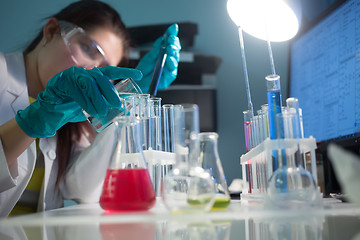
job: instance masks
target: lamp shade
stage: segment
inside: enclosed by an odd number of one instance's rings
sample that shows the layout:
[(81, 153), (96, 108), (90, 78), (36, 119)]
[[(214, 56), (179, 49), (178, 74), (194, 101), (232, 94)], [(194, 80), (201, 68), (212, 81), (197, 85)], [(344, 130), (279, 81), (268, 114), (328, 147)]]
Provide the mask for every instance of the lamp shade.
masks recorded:
[(227, 5), (227, 9), (230, 17), (236, 25), (249, 34), (260, 39), (277, 42), (289, 40), (296, 35), (300, 27), (301, 21), (301, 5), (299, 0), (228, 0)]

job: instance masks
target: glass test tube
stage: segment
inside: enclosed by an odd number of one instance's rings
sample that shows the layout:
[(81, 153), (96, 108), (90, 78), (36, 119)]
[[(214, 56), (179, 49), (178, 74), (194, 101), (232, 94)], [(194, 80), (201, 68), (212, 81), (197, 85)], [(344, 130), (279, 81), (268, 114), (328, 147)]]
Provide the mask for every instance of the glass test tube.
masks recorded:
[(243, 111), (244, 117), (244, 128), (245, 136), (246, 152), (250, 151), (251, 150), (253, 145), (252, 144), (253, 141), (252, 140), (251, 122), (251, 111), (249, 110), (245, 110), (247, 111)]
[(263, 115), (264, 128), (265, 134), (265, 139), (269, 137), (270, 136), (269, 127), (268, 109), (268, 104), (263, 104), (261, 107), (261, 108)]
[(135, 100), (136, 96), (128, 96), (123, 99), (124, 107), (125, 116), (128, 116), (135, 117), (136, 106), (135, 105)]
[[(243, 111), (244, 117), (244, 125), (245, 137), (246, 151), (249, 152), (252, 148), (253, 145), (252, 134), (251, 122), (252, 114), (250, 110), (245, 110), (247, 111)], [(245, 176), (243, 176), (243, 179), (247, 179), (245, 178), (247, 177), (248, 187), (248, 193), (251, 193), (252, 191), (252, 170), (251, 161), (250, 159), (246, 165), (245, 163), (246, 172), (247, 176)]]
[(141, 129), (142, 145), (143, 150), (148, 150), (150, 146), (149, 124), (150, 108), (150, 94), (140, 94), (133, 100), (135, 101), (134, 105), (135, 105), (134, 113), (136, 117), (140, 118), (141, 125)]
[(150, 118), (149, 122), (150, 126), (149, 125), (150, 137), (150, 147), (154, 150), (162, 150), (161, 129), (161, 98), (155, 97), (151, 98), (150, 99), (149, 106)]
[[(149, 108), (148, 127), (148, 134), (149, 144), (148, 149), (159, 151), (163, 150), (162, 149), (161, 122), (161, 98), (156, 97), (152, 97), (149, 101)], [(155, 158), (151, 160), (152, 165), (153, 173), (152, 171), (153, 177), (153, 181), (156, 196), (161, 196), (161, 185), (165, 175), (164, 166), (162, 163), (163, 159)]]
[(252, 148), (256, 147), (258, 145), (258, 141), (257, 126), (257, 122), (255, 116), (252, 116), (251, 121), (251, 128), (252, 144)]
[[(280, 79), (280, 78), (281, 77), (275, 74), (271, 75), (265, 76), (267, 88), (267, 97), (268, 109), (269, 127), (270, 139), (276, 139), (276, 124), (275, 122), (276, 114), (281, 113), (282, 104), (281, 103)], [(278, 167), (278, 151), (274, 150), (272, 154), (273, 156), (273, 171), (275, 171)]]
[(259, 142), (262, 143), (265, 139), (264, 122), (263, 120), (264, 116), (261, 109), (260, 108), (257, 112), (258, 114), (258, 118), (259, 134)]
[(163, 129), (162, 127), (163, 133), (163, 150), (166, 152), (175, 152), (175, 148), (174, 144), (175, 142), (174, 129), (174, 105), (170, 104), (166, 104), (162, 106), (162, 123)]
[(144, 118), (146, 118), (150, 116), (150, 104), (149, 106), (150, 100), (150, 94), (139, 94), (137, 98), (134, 100), (136, 101), (135, 103), (137, 108), (135, 113), (137, 117)]
[[(161, 112), (162, 120), (162, 150), (166, 152), (175, 152), (175, 145), (174, 124), (174, 105), (170, 104), (166, 104), (161, 107), (162, 114)], [(164, 175), (165, 175), (170, 171), (172, 170), (174, 164), (172, 163), (168, 163), (168, 161), (163, 169)]]
[[(294, 138), (298, 139), (303, 138), (302, 123), (300, 116), (301, 109), (299, 107), (299, 103), (297, 98), (288, 98), (286, 101), (288, 111), (294, 115), (294, 120), (293, 118), (294, 123), (293, 130), (293, 138)], [(298, 149), (296, 153), (295, 154), (295, 162), (297, 166), (303, 166), (306, 170), (305, 157), (300, 151), (300, 148), (299, 141), (298, 142)]]
[[(268, 104), (264, 104), (262, 105), (261, 106), (261, 110), (263, 117), (263, 128), (264, 140), (266, 140), (270, 135), (269, 130), (268, 111)], [(267, 167), (266, 156), (264, 153), (262, 156), (262, 166), (263, 178), (262, 185), (265, 192), (267, 188), (267, 177), (269, 173), (267, 171)]]
[(297, 98), (295, 98), (291, 97), (293, 98), (288, 98), (286, 101), (287, 107), (290, 111), (292, 108), (299, 120), (298, 123), (298, 129), (299, 131), (296, 137), (298, 138), (302, 138), (304, 137), (303, 133), (302, 120), (302, 112), (300, 106), (299, 108), (299, 103)]

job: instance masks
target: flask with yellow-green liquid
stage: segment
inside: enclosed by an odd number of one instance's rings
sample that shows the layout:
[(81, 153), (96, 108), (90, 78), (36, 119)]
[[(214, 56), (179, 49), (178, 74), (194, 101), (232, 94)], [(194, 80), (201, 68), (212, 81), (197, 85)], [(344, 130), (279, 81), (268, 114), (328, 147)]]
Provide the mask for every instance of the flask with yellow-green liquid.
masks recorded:
[(218, 154), (218, 149), (217, 145), (218, 139), (218, 134), (214, 132), (205, 132), (199, 133), (200, 147), (200, 162), (202, 168), (209, 171), (215, 184), (216, 195), (215, 196), (215, 201), (212, 207), (212, 210), (222, 210), (227, 208), (230, 204), (230, 195), (222, 166), (221, 161)]

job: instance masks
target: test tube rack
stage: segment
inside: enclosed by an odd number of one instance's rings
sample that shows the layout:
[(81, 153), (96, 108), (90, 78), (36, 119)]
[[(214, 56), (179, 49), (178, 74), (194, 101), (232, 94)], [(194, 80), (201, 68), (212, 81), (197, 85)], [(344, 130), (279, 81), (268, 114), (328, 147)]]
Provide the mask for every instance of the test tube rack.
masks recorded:
[(261, 202), (265, 201), (265, 199), (267, 192), (267, 185), (273, 172), (273, 155), (274, 151), (281, 151), (285, 150), (287, 156), (294, 156), (296, 151), (300, 150), (300, 154), (304, 157), (305, 161), (304, 168), (311, 173), (317, 186), (317, 181), (316, 160), (315, 156), (316, 142), (315, 138), (309, 137), (310, 138), (292, 139), (265, 139), (262, 143), (255, 147), (245, 154), (240, 157), (240, 163), (242, 167), (243, 187), (241, 197), (242, 200)]
[(172, 169), (176, 162), (175, 157), (175, 153), (155, 150), (149, 149), (151, 150), (143, 150), (143, 153), (145, 158), (147, 162), (147, 165), (150, 177), (153, 184), (154, 190), (157, 197), (161, 197), (161, 184), (163, 181), (166, 174)]

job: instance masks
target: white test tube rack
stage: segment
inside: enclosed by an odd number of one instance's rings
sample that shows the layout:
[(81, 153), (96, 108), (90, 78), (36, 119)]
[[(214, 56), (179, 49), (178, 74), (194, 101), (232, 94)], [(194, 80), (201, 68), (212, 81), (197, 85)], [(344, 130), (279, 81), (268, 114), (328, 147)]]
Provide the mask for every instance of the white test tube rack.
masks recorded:
[[(156, 196), (160, 198), (161, 192), (161, 184), (167, 172), (168, 172), (172, 169), (176, 162), (175, 157), (175, 153), (155, 150), (143, 150), (143, 155), (146, 161), (147, 167), (154, 189)], [(142, 159), (140, 153), (131, 153), (129, 154), (123, 154), (121, 157), (124, 162), (125, 160), (127, 164), (132, 164), (136, 167)]]
[(267, 192), (267, 188), (268, 182), (273, 172), (273, 168), (272, 155), (274, 150), (285, 150), (287, 156), (294, 156), (296, 151), (300, 148), (300, 154), (305, 157), (305, 162), (310, 161), (310, 164), (305, 164), (304, 168), (311, 173), (317, 186), (317, 176), (315, 152), (316, 146), (316, 140), (312, 137), (307, 138), (297, 139), (278, 139), (272, 140), (268, 138), (245, 154), (240, 157), (240, 163), (242, 167), (243, 185), (241, 199), (251, 201), (255, 201), (264, 202)]

